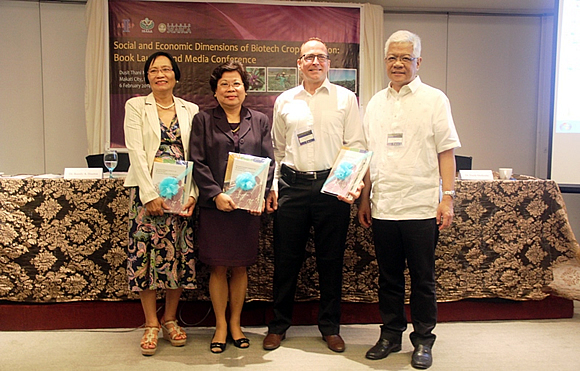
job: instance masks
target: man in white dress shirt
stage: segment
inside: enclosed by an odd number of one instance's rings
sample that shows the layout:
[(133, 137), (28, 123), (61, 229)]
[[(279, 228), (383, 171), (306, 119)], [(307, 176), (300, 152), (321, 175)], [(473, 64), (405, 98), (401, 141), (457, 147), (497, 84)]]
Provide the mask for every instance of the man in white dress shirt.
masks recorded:
[[(343, 260), (352, 200), (320, 193), (321, 189), (340, 150), (343, 145), (363, 149), (365, 144), (356, 96), (349, 90), (329, 82), (327, 76), (330, 64), (327, 46), (319, 39), (313, 38), (302, 44), (300, 57), (297, 61), (298, 68), (303, 78), (303, 84), (282, 93), (275, 101), (272, 133), (276, 166), (274, 184), (266, 202), (268, 212), (276, 211), (274, 218), (274, 318), (269, 324), (268, 334), (262, 343), (265, 350), (277, 349), (291, 324), (294, 298), (298, 276), (305, 256), (305, 249), (311, 226), (314, 227), (315, 251), (320, 288), (319, 329), (329, 348), (337, 353), (345, 350), (345, 344), (339, 333)], [(360, 195), (360, 190), (351, 196), (355, 199)]]
[[(439, 230), (450, 226), (452, 222), (455, 172), (454, 149), (460, 145), (451, 114), (449, 101), (443, 92), (423, 83), (417, 75), (421, 62), (421, 44), (418, 36), (408, 31), (396, 31), (387, 41), (385, 47), (385, 62), (390, 83), (387, 88), (375, 94), (367, 106), (363, 125), (368, 147), (374, 153), (361, 195), (359, 222), (366, 227), (372, 226), (379, 271), (379, 310), (383, 322), (379, 341), (365, 354), (368, 359), (383, 359), (393, 352), (400, 351), (402, 334), (406, 329), (407, 323), (404, 306), (405, 292), (404, 269), (408, 266), (411, 279), (410, 303), (413, 328), (410, 338), (414, 348), (411, 363), (413, 367), (423, 369), (430, 367), (432, 363), (431, 349), (436, 338), (432, 332), (436, 324), (437, 312), (435, 270), (435, 251)], [(440, 178), (442, 192), (440, 196)]]

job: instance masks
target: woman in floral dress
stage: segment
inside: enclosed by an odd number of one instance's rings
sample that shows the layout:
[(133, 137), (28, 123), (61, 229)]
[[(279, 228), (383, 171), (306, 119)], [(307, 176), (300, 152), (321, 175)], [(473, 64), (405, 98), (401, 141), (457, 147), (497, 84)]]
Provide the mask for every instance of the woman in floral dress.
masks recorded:
[[(124, 185), (131, 188), (131, 195), (129, 217), (129, 234), (127, 271), (130, 289), (139, 293), (145, 317), (145, 331), (140, 344), (142, 355), (153, 355), (156, 350), (159, 330), (163, 329), (163, 338), (169, 340), (173, 346), (184, 346), (187, 336), (175, 319), (182, 290), (195, 288), (195, 261), (193, 255), (193, 227), (191, 219), (197, 196), (197, 188), (195, 184), (181, 214), (173, 214), (164, 212), (168, 207), (153, 184), (151, 173), (155, 162), (161, 162), (187, 160), (189, 139), (193, 117), (199, 110), (197, 105), (174, 96), (173, 90), (180, 77), (178, 65), (169, 53), (158, 52), (151, 55), (145, 63), (144, 71), (145, 81), (150, 84), (152, 92), (148, 95), (129, 99), (125, 106), (124, 132), (131, 165)], [(157, 292), (160, 288), (165, 290), (165, 307), (161, 321), (157, 316)]]

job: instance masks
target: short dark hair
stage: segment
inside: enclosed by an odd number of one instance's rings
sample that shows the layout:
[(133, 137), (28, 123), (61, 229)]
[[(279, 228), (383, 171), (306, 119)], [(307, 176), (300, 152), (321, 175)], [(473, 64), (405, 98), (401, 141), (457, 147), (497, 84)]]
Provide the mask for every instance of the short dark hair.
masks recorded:
[(176, 81), (179, 81), (181, 76), (179, 68), (175, 60), (172, 55), (166, 52), (156, 52), (149, 56), (144, 66), (144, 74), (146, 83), (149, 84), (148, 73), (150, 66), (155, 60), (156, 58), (160, 56), (164, 56), (168, 58), (170, 60), (173, 71), (174, 72)]
[(215, 93), (217, 89), (218, 82), (222, 77), (225, 72), (238, 72), (240, 75), (246, 91), (249, 89), (249, 78), (244, 66), (241, 62), (232, 60), (231, 59), (227, 62), (222, 64), (216, 67), (211, 74), (209, 83), (213, 93)]

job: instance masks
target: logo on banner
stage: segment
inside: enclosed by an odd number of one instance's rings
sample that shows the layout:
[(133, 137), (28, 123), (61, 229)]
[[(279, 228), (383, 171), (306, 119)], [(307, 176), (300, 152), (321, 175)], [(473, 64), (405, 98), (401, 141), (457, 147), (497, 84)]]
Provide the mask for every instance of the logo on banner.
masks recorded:
[(117, 28), (122, 29), (122, 32), (124, 33), (128, 33), (132, 30), (131, 29), (135, 27), (135, 24), (129, 19), (122, 19), (122, 21), (117, 23)]
[(146, 18), (140, 21), (140, 26), (141, 28), (143, 33), (150, 33), (154, 32), (152, 30), (154, 27), (154, 21), (146, 17)]
[(174, 34), (191, 34), (191, 24), (189, 23), (159, 23), (158, 28), (159, 32), (163, 33)]

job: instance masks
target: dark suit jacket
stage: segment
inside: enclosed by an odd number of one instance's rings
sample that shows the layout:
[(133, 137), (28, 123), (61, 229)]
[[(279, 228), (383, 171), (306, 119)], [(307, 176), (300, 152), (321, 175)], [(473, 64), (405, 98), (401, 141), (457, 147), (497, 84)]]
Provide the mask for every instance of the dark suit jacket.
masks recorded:
[[(189, 149), (191, 158), (194, 163), (194, 168), (193, 172), (195, 181), (199, 189), (198, 206), (216, 208), (215, 204), (212, 199), (222, 192), (229, 152), (235, 152), (233, 135), (225, 113), (221, 106), (206, 111), (200, 112), (193, 118)], [(260, 112), (243, 107), (240, 114), (241, 118), (239, 136), (240, 153), (263, 157), (267, 157), (271, 159), (266, 190), (267, 195), (272, 183), (275, 165), (269, 120), (267, 116)]]

